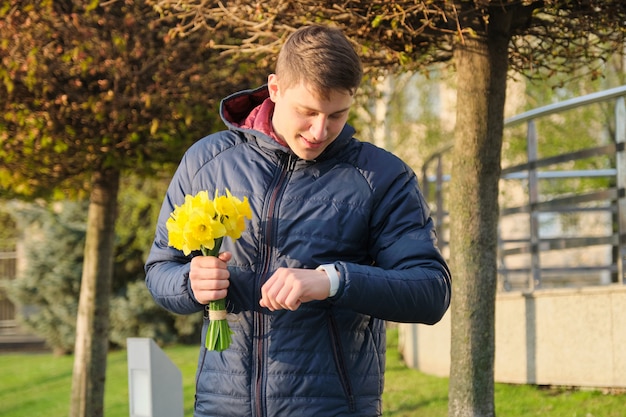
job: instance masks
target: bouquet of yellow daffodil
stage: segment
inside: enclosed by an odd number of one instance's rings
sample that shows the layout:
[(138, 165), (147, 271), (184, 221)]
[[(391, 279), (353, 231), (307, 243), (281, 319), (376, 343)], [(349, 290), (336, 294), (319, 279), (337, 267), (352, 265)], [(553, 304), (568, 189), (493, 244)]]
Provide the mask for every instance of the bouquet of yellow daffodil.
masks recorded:
[[(251, 209), (247, 197), (241, 200), (231, 195), (227, 188), (225, 196), (218, 196), (217, 189), (213, 200), (209, 199), (207, 191), (202, 191), (194, 196), (186, 195), (184, 205), (176, 206), (166, 224), (169, 236), (169, 245), (177, 249), (182, 250), (185, 255), (189, 255), (192, 251), (200, 250), (204, 256), (218, 256), (223, 238), (227, 236), (234, 240), (238, 239), (245, 228), (245, 218), (252, 219)], [(210, 321), (205, 344), (208, 350), (224, 351), (230, 346), (232, 332), (226, 319), (226, 304), (225, 299), (209, 302), (209, 317)]]

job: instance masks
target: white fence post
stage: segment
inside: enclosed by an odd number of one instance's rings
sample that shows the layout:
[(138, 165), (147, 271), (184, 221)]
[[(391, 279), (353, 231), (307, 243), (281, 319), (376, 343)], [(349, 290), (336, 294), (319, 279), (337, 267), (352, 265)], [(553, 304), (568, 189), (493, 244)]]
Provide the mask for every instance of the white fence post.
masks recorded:
[(151, 338), (127, 338), (128, 373), (130, 417), (183, 417), (184, 413), (182, 381), (182, 375), (180, 371)]

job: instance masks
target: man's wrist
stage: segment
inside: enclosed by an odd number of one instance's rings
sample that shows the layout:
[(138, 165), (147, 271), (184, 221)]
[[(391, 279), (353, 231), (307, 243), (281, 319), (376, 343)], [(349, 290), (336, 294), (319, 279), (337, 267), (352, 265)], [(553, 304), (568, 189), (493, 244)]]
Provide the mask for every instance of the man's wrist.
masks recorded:
[(337, 270), (334, 264), (325, 264), (317, 267), (316, 270), (325, 271), (328, 277), (330, 284), (329, 297), (333, 297), (337, 292), (339, 288), (339, 275)]

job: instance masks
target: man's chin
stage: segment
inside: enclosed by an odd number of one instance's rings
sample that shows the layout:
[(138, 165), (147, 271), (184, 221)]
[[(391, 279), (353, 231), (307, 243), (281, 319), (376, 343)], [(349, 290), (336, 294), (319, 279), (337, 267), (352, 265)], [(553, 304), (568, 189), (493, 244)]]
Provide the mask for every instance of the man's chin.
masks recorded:
[(293, 152), (301, 159), (310, 161), (314, 160), (318, 158), (322, 152), (318, 150), (313, 151), (307, 150), (298, 150)]

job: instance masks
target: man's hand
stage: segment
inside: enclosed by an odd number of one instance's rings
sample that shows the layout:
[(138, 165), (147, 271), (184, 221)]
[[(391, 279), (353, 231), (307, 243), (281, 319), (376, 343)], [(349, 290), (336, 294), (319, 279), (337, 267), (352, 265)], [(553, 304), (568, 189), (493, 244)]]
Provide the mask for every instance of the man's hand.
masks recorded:
[(330, 283), (326, 272), (310, 269), (284, 268), (279, 268), (267, 281), (261, 288), (261, 296), (260, 305), (267, 308), (272, 311), (281, 309), (294, 310), (298, 309), (302, 303), (314, 300), (323, 300), (329, 297)]
[(197, 256), (192, 258), (190, 268), (189, 277), (193, 294), (197, 301), (202, 304), (207, 304), (211, 301), (219, 300), (226, 297), (228, 287), (230, 283), (229, 280), (230, 275), (227, 267), (227, 263), (233, 255), (229, 252), (222, 252), (217, 257), (209, 256)]

